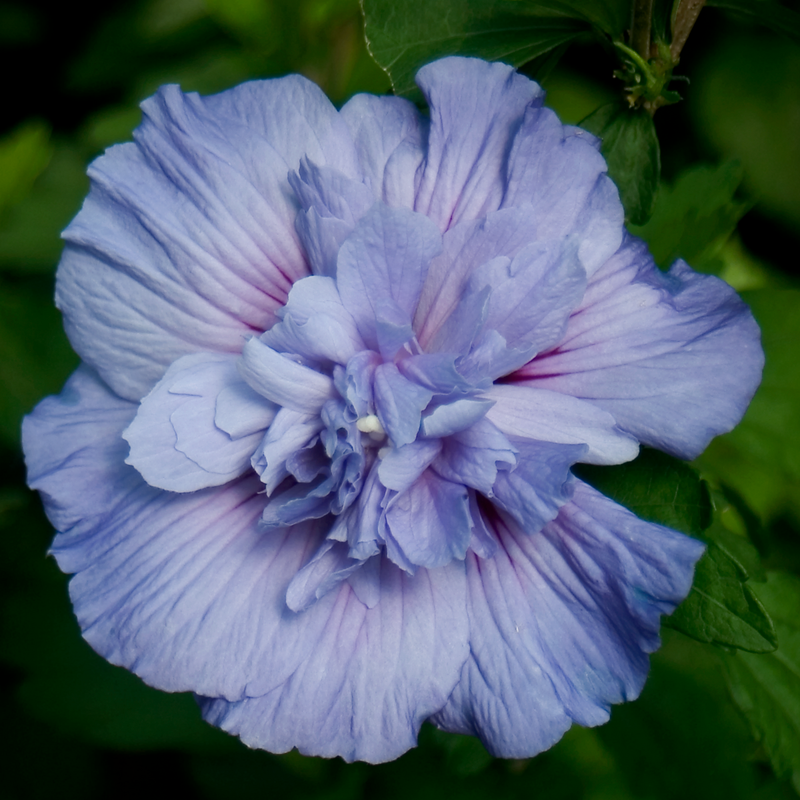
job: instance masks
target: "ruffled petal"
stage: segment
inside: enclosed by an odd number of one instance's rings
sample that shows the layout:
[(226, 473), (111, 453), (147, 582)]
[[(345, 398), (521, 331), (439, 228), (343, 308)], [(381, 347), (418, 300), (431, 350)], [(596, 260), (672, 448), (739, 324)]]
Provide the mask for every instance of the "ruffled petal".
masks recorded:
[[(236, 368), (236, 356), (201, 353), (182, 357), (169, 367), (165, 375), (142, 402), (133, 421), (122, 434), (131, 447), (126, 463), (133, 465), (151, 486), (175, 492), (189, 492), (223, 484), (241, 475), (250, 468), (250, 458), (277, 411), (277, 407), (266, 399), (246, 395), (248, 388), (240, 378)], [(248, 427), (258, 426), (241, 437), (234, 437), (216, 424), (217, 400), (226, 389), (223, 410), (228, 417), (237, 412), (232, 406), (238, 397), (244, 401), (240, 407), (250, 413)], [(256, 398), (261, 401), (257, 419), (252, 407)]]
[(313, 272), (318, 275), (334, 276), (336, 271), (336, 261), (339, 249), (358, 221), (363, 217), (374, 202), (370, 188), (361, 181), (353, 179), (338, 170), (317, 166), (304, 157), (297, 172), (290, 173), (289, 180), (302, 208), (296, 219), (296, 228), (305, 249)]
[(423, 158), (428, 124), (411, 102), (397, 97), (376, 97), (371, 95), (359, 94), (350, 99), (341, 109), (341, 117), (348, 126), (356, 148), (358, 162), (366, 183), (371, 186), (374, 197), (392, 207), (414, 207), (415, 179), (417, 169)]
[(310, 276), (295, 283), (290, 291), (286, 305), (279, 313), (280, 321), (260, 338), (263, 342), (279, 352), (300, 355), (307, 363), (324, 364), (345, 364), (357, 353), (366, 349), (352, 316), (344, 307), (333, 279), (328, 277)]
[[(369, 610), (346, 583), (320, 600), (295, 619), (314, 618), (310, 656), (272, 691), (234, 703), (204, 697), (200, 702), (205, 720), (239, 736), (249, 746), (282, 753), (296, 746), (301, 753), (377, 763), (394, 759), (416, 744), (416, 736), (423, 721), (445, 704), (468, 653), (463, 563), (456, 562), (432, 571), (419, 570), (412, 578), (386, 559), (380, 559), (380, 601)], [(321, 633), (317, 634), (317, 621), (323, 621)]]
[(570, 321), (563, 340), (556, 349), (537, 358), (513, 375), (514, 381), (583, 398), (611, 413), (620, 427), (644, 443), (685, 459), (695, 458), (714, 436), (730, 430), (741, 418), (760, 380), (763, 358), (758, 327), (746, 305), (727, 284), (714, 277), (695, 273), (681, 260), (665, 275), (657, 269), (643, 242), (631, 239), (592, 279), (584, 299)]
[(528, 106), (543, 104), (544, 93), (539, 86), (507, 65), (451, 56), (429, 64), (419, 70), (416, 80), (430, 107), (431, 123), (426, 158), (423, 165), (414, 208), (434, 220), (443, 232), (463, 219), (476, 219), (498, 208), (505, 192), (507, 158), (515, 134)]
[(237, 363), (239, 373), (251, 388), (269, 400), (281, 406), (306, 414), (317, 414), (328, 399), (332, 399), (335, 395), (333, 380), (327, 376), (293, 360), (289, 357), (274, 350), (258, 338), (253, 337), (244, 346), (241, 357)]
[(648, 654), (659, 647), (659, 615), (671, 612), (690, 590), (694, 565), (704, 549), (701, 543), (674, 531), (642, 521), (579, 481), (572, 500), (562, 507), (558, 517), (533, 536), (525, 535), (508, 517), (490, 516), (488, 521), (501, 543), (493, 558), (484, 560), (468, 553), (467, 559), (471, 655), (463, 670), (461, 680), (443, 711), (433, 717), (434, 723), (446, 729), (478, 735), (492, 755), (506, 757), (529, 757), (553, 745), (574, 722), (590, 727), (607, 721), (610, 705), (637, 697), (648, 673)]
[(404, 377), (393, 363), (389, 362), (378, 366), (375, 371), (374, 390), (376, 412), (384, 429), (397, 447), (414, 442), (419, 432), (422, 412), (431, 400), (433, 393)]
[(586, 444), (589, 448), (581, 460), (585, 463), (602, 464), (618, 464), (634, 459), (638, 453), (638, 444), (634, 438), (619, 427), (612, 415), (592, 403), (557, 392), (524, 385), (498, 384), (483, 393), (484, 397), (496, 403), (485, 415), (504, 433), (510, 436), (563, 444)]
[(393, 493), (386, 504), (385, 522), (386, 528), (384, 534), (387, 556), (396, 563), (409, 571), (419, 566), (430, 568), (444, 567), (454, 559), (463, 559), (470, 542), (472, 525), (469, 510), (469, 500), (466, 486), (443, 479), (432, 470), (428, 469), (419, 476), (409, 488), (398, 494)]
[(501, 207), (529, 204), (536, 223), (537, 238), (542, 240), (576, 238), (579, 244), (578, 255), (588, 274), (592, 274), (616, 251), (622, 240), (624, 213), (616, 188), (606, 174), (607, 166), (599, 151), (599, 142), (594, 136), (579, 128), (563, 125), (550, 109), (539, 106), (527, 109), (509, 156), (507, 189)]
[(81, 211), (64, 234), (68, 243), (59, 268), (56, 294), (73, 347), (122, 396), (136, 401), (149, 391), (170, 363), (185, 354), (198, 351), (239, 352), (244, 334), (263, 331), (272, 325), (293, 281), (307, 274), (308, 267), (294, 227), (297, 208), (286, 177), (303, 155), (351, 174), (357, 171), (351, 135), (319, 88), (298, 75), (277, 80), (253, 82), (209, 98), (182, 94), (176, 86), (168, 86), (143, 104), (144, 121), (135, 134), (136, 143), (113, 147), (91, 166), (92, 189)]
[(474, 336), (483, 318), (483, 301), (470, 308), (467, 318), (453, 330), (441, 331), (451, 317), (464, 314), (464, 302), (469, 299), (468, 290), (470, 279), (478, 268), (497, 259), (504, 259), (503, 263), (508, 263), (525, 247), (535, 241), (535, 219), (529, 206), (521, 206), (492, 213), (477, 221), (468, 220), (453, 227), (443, 235), (443, 252), (431, 263), (414, 320), (414, 328), (421, 344), (427, 350), (437, 352), (453, 348), (449, 352), (466, 353), (472, 339), (468, 332), (464, 338), (458, 333), (463, 325)]
[(362, 337), (371, 349), (378, 350), (376, 323), (381, 304), (394, 304), (409, 324), (413, 318), (430, 262), (441, 250), (441, 237), (435, 225), (427, 217), (405, 209), (391, 209), (383, 204), (377, 204), (365, 215), (340, 250), (337, 265), (337, 285), (344, 305), (356, 321)]

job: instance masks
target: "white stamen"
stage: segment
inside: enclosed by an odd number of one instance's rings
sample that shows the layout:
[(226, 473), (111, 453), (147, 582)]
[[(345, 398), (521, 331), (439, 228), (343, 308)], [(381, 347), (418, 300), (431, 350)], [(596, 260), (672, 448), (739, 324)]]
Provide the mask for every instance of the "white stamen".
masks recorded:
[[(378, 440), (385, 435), (385, 431), (382, 426), (378, 417), (372, 413), (356, 420), (356, 427), (360, 432), (370, 434), (371, 438)], [(378, 434), (377, 438), (371, 434)]]

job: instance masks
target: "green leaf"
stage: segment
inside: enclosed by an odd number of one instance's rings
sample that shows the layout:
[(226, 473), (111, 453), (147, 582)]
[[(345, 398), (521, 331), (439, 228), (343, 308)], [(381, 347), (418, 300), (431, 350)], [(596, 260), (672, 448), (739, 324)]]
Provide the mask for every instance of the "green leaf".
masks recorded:
[(54, 270), (62, 249), (60, 233), (79, 209), (88, 189), (89, 182), (85, 172), (85, 164), (81, 152), (69, 145), (57, 144), (49, 163), (26, 196), (5, 214), (0, 223), (0, 264), (3, 268), (21, 272), (42, 271), (50, 273)]
[(773, 288), (742, 293), (743, 298), (750, 306), (761, 328), (766, 361), (762, 382), (741, 422), (733, 431), (714, 440), (696, 463), (701, 469), (717, 476), (724, 485), (730, 486), (765, 522), (787, 511), (800, 519), (800, 368), (800, 290)]
[(746, 717), (756, 738), (760, 740), (769, 757), (776, 774), (780, 777), (790, 777), (794, 789), (800, 793), (800, 619), (797, 614), (800, 607), (800, 578), (782, 573), (771, 573), (768, 582), (758, 587), (758, 593), (774, 619), (780, 646), (774, 653), (759, 655), (738, 652), (723, 655), (729, 688), (735, 701)]
[(763, 25), (777, 32), (785, 34), (800, 43), (800, 15), (786, 7), (768, 0), (708, 0), (708, 6), (722, 8), (747, 15)]
[(696, 269), (707, 271), (714, 266), (713, 262), (734, 230), (739, 219), (748, 209), (749, 205), (733, 200), (743, 178), (743, 170), (739, 162), (729, 162), (718, 167), (698, 166), (682, 172), (672, 187), (662, 183), (658, 190), (652, 217), (642, 226), (630, 226), (630, 232), (646, 240), (658, 264), (666, 269), (678, 258), (683, 258)]
[(49, 143), (50, 128), (44, 123), (39, 121), (28, 121), (0, 140), (0, 216), (9, 208), (17, 203), (29, 193), (36, 179), (46, 167), (52, 155), (52, 149)]
[(711, 505), (706, 485), (698, 476), (696, 471), (683, 462), (659, 451), (643, 447), (640, 454), (634, 461), (616, 466), (577, 465), (573, 470), (578, 477), (589, 483), (611, 499), (630, 510), (642, 519), (669, 527), (697, 537), (707, 528), (711, 520)]
[(411, 95), (417, 100), (420, 96), (414, 81), (415, 74), (422, 65), (448, 55), (476, 56), (489, 60), (499, 60), (518, 66), (545, 54), (591, 28), (583, 16), (565, 4), (525, 2), (517, 0), (363, 0), (365, 34), (370, 52), (378, 64), (389, 74), (395, 92), (400, 95)]
[(579, 124), (602, 139), (601, 151), (608, 163), (608, 173), (617, 185), (628, 223), (642, 226), (650, 217), (653, 210), (660, 174), (660, 152), (658, 140), (652, 118), (644, 109), (630, 109), (618, 103), (612, 103), (599, 108)]
[(771, 619), (750, 586), (745, 583), (747, 575), (739, 566), (718, 544), (711, 542), (705, 553), (696, 566), (694, 582), (690, 594), (665, 623), (698, 641), (737, 648), (757, 653), (769, 652), (777, 648), (777, 638)]

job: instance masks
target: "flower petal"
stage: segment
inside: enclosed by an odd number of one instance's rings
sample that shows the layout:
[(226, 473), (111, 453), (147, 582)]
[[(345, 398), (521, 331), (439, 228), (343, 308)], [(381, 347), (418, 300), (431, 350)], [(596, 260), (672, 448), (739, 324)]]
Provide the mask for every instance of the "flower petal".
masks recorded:
[(441, 237), (435, 225), (427, 217), (405, 209), (392, 209), (379, 202), (362, 219), (340, 249), (337, 265), (337, 285), (344, 305), (356, 321), (362, 337), (371, 349), (377, 350), (376, 318), (379, 310), (379, 301), (384, 303), (393, 302), (410, 322), (415, 312), (424, 280), (431, 260), (441, 251)]
[(563, 341), (556, 349), (537, 358), (514, 375), (514, 380), (536, 388), (550, 389), (586, 399), (611, 413), (620, 427), (642, 442), (687, 460), (699, 455), (713, 436), (731, 429), (740, 419), (760, 381), (764, 355), (759, 345), (759, 330), (748, 309), (731, 288), (717, 278), (693, 272), (684, 262), (678, 261), (666, 276), (658, 270), (642, 242), (631, 239), (594, 277), (581, 304), (570, 321)]
[[(277, 407), (262, 397), (258, 429), (240, 438), (234, 438), (218, 426), (215, 421), (218, 396), (225, 390), (237, 386), (246, 390), (236, 368), (236, 357), (231, 355), (200, 353), (179, 358), (167, 371), (165, 375), (141, 403), (134, 419), (122, 434), (131, 447), (126, 463), (134, 466), (151, 486), (175, 492), (189, 492), (226, 483), (250, 469), (250, 457), (276, 413)], [(227, 394), (228, 405), (234, 395)]]
[(354, 319), (344, 307), (333, 278), (319, 276), (310, 276), (296, 282), (289, 293), (287, 304), (279, 313), (280, 321), (262, 336), (260, 340), (275, 350), (284, 353), (293, 353), (312, 363), (331, 363), (346, 364), (352, 356), (366, 348), (358, 332)]
[(482, 394), (484, 398), (495, 401), (495, 405), (487, 412), (486, 418), (495, 424), (506, 435), (562, 444), (587, 444), (589, 449), (581, 460), (585, 463), (602, 464), (618, 464), (634, 459), (638, 453), (638, 445), (635, 439), (618, 427), (612, 415), (592, 403), (553, 391), (515, 384), (496, 384)]
[(466, 487), (441, 478), (429, 468), (406, 490), (391, 497), (386, 505), (385, 521), (386, 527), (384, 534), (387, 557), (410, 572), (417, 566), (432, 568), (443, 567), (455, 559), (463, 559), (470, 542), (472, 525), (469, 510), (469, 500)]
[[(468, 652), (463, 565), (457, 562), (433, 571), (420, 570), (411, 578), (385, 558), (380, 561), (381, 601), (371, 610), (361, 603), (347, 584), (323, 598), (296, 619), (314, 618), (312, 653), (292, 675), (270, 693), (233, 703), (207, 698), (200, 700), (205, 720), (241, 737), (248, 746), (283, 753), (296, 746), (301, 753), (377, 763), (394, 759), (415, 745), (421, 723), (445, 703)], [(317, 634), (317, 620), (325, 620), (321, 633)]]
[(579, 481), (572, 500), (562, 507), (558, 517), (533, 536), (524, 534), (509, 518), (496, 516), (489, 520), (502, 544), (491, 559), (482, 560), (471, 554), (467, 555), (471, 655), (448, 705), (431, 720), (444, 729), (478, 735), (492, 755), (516, 758), (529, 757), (551, 746), (575, 722), (589, 727), (607, 721), (610, 704), (636, 698), (644, 683), (648, 668), (647, 654), (658, 648), (659, 615), (671, 612), (690, 590), (694, 564), (703, 552), (703, 544), (676, 532), (641, 520)]
[[(440, 337), (440, 331), (450, 317), (463, 313), (462, 305), (467, 298), (470, 278), (478, 268), (496, 259), (511, 260), (525, 247), (535, 241), (535, 220), (528, 205), (494, 212), (477, 221), (465, 221), (449, 229), (443, 236), (443, 251), (430, 265), (414, 320), (414, 328), (423, 347), (429, 352), (446, 351), (454, 339), (455, 331), (448, 331), (445, 337)], [(476, 329), (475, 316), (480, 321), (483, 303), (479, 302), (462, 324)], [(457, 353), (464, 354), (471, 341), (469, 337), (465, 345), (459, 343)]]
[(431, 119), (428, 147), (414, 208), (434, 220), (443, 232), (464, 219), (475, 219), (497, 209), (506, 190), (506, 163), (513, 139), (528, 105), (542, 105), (544, 93), (538, 85), (505, 64), (456, 57), (442, 59), (422, 67), (417, 74), (416, 80), (430, 107)]
[(290, 173), (289, 180), (302, 208), (296, 219), (296, 228), (308, 256), (312, 270), (316, 275), (334, 276), (336, 271), (336, 259), (341, 245), (374, 202), (371, 189), (360, 180), (354, 180), (338, 170), (327, 167), (319, 167), (303, 157), (297, 172)]
[(306, 414), (314, 414), (319, 412), (326, 401), (335, 396), (334, 384), (331, 378), (315, 370), (305, 366), (274, 350), (258, 338), (253, 337), (244, 346), (241, 357), (237, 363), (239, 372), (250, 387), (269, 400), (281, 406)]
[(367, 183), (371, 186), (375, 199), (382, 201), (391, 207), (413, 207), (415, 192), (415, 175), (424, 155), (423, 145), (427, 135), (427, 123), (412, 102), (396, 97), (377, 97), (365, 94), (359, 94), (350, 99), (341, 109), (341, 117), (348, 126), (355, 144), (358, 162)]
[(579, 242), (578, 255), (588, 274), (593, 274), (618, 248), (622, 240), (624, 213), (616, 188), (606, 174), (607, 166), (599, 151), (599, 142), (594, 136), (579, 128), (563, 125), (550, 109), (539, 106), (527, 109), (509, 156), (508, 181), (502, 207), (530, 204), (532, 217), (536, 220), (537, 237), (541, 239), (565, 239), (574, 234)]
[(422, 411), (426, 408), (433, 395), (431, 391), (405, 378), (392, 362), (379, 365), (375, 370), (374, 389), (376, 412), (384, 429), (397, 447), (414, 442), (419, 432)]
[(284, 604), (289, 580), (317, 549), (326, 531), (317, 523), (266, 534), (257, 525), (264, 503), (261, 483), (254, 473), (224, 486), (182, 495), (151, 488), (133, 468), (123, 463), (125, 443), (120, 434), (135, 412), (135, 405), (116, 396), (89, 370), (82, 368), (71, 378), (62, 396), (45, 399), (25, 421), (30, 484), (41, 491), (49, 518), (60, 531), (51, 549), (63, 571), (76, 574), (70, 582), (70, 596), (85, 638), (105, 659), (132, 670), (152, 686), (169, 691), (192, 691), (235, 700), (252, 693), (261, 694), (281, 685), (307, 659), (328, 619), (314, 616), (296, 617)]
[(200, 351), (239, 352), (243, 336), (269, 328), (293, 281), (308, 273), (305, 258), (293, 226), (297, 209), (286, 177), (297, 166), (302, 155), (349, 173), (357, 171), (350, 133), (320, 89), (298, 75), (277, 80), (252, 82), (210, 98), (182, 94), (176, 86), (165, 87), (143, 105), (144, 121), (135, 134), (136, 142), (111, 148), (91, 166), (92, 189), (82, 209), (64, 234), (68, 242), (59, 268), (56, 295), (73, 346), (121, 396), (137, 401), (152, 388), (167, 366), (183, 354)]

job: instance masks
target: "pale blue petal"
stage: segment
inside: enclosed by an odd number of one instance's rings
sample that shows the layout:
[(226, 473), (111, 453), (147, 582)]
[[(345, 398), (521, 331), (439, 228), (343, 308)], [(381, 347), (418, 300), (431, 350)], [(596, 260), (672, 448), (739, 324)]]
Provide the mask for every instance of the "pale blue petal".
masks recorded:
[(594, 276), (583, 301), (571, 319), (563, 341), (555, 350), (536, 359), (514, 376), (516, 381), (585, 398), (613, 415), (619, 426), (642, 442), (686, 459), (699, 455), (714, 435), (728, 431), (739, 421), (759, 383), (763, 361), (758, 327), (747, 307), (727, 284), (714, 277), (695, 273), (679, 260), (666, 276), (657, 269), (642, 242), (632, 239)]
[(487, 412), (487, 418), (506, 435), (562, 444), (587, 444), (589, 449), (581, 461), (596, 464), (618, 464), (634, 459), (638, 453), (638, 444), (634, 438), (619, 427), (611, 414), (592, 403), (554, 391), (515, 384), (498, 384), (483, 393), (484, 398), (495, 401), (495, 405)]
[(530, 350), (540, 352), (553, 346), (561, 340), (570, 314), (580, 303), (586, 287), (585, 271), (575, 256), (573, 243), (550, 241), (529, 245), (522, 249), (508, 265), (495, 260), (477, 270), (470, 280), (476, 290), (490, 287), (489, 302), (483, 328), (496, 330), (505, 340), (509, 348)]
[(308, 414), (281, 407), (259, 445), (255, 450), (251, 458), (251, 464), (261, 478), (269, 496), (289, 474), (285, 464), (293, 453), (304, 447), (319, 433), (324, 425), (317, 414)]
[(243, 336), (269, 329), (293, 282), (308, 273), (308, 266), (294, 227), (297, 206), (286, 177), (303, 155), (352, 175), (357, 169), (350, 133), (320, 89), (299, 75), (276, 80), (251, 82), (209, 98), (182, 94), (177, 86), (166, 86), (143, 104), (143, 122), (135, 133), (136, 142), (113, 147), (91, 165), (92, 189), (81, 210), (64, 235), (68, 242), (58, 271), (56, 295), (72, 345), (122, 397), (138, 401), (160, 378), (168, 365), (184, 354), (201, 351), (239, 353)]
[(240, 375), (255, 391), (278, 405), (306, 414), (318, 413), (326, 401), (336, 396), (332, 378), (303, 365), (276, 351), (254, 336), (244, 346), (241, 357), (237, 363)]
[(360, 417), (372, 413), (374, 409), (373, 385), (375, 370), (381, 362), (380, 356), (375, 352), (365, 350), (355, 355), (348, 363), (344, 374), (339, 374), (338, 391), (345, 397), (356, 416)]
[(356, 148), (357, 158), (366, 183), (371, 186), (375, 198), (393, 207), (413, 207), (415, 193), (415, 177), (418, 167), (424, 156), (423, 146), (427, 135), (427, 122), (411, 102), (397, 97), (376, 97), (371, 95), (359, 94), (350, 99), (341, 109), (340, 115), (349, 128)]
[(488, 521), (502, 543), (491, 560), (467, 554), (471, 654), (459, 683), (443, 711), (433, 717), (434, 723), (448, 730), (478, 735), (492, 755), (524, 759), (552, 746), (573, 723), (595, 726), (608, 720), (610, 704), (634, 699), (642, 689), (648, 670), (647, 654), (659, 647), (659, 615), (671, 612), (690, 590), (694, 564), (703, 552), (703, 544), (676, 532), (641, 520), (580, 482), (571, 501), (562, 507), (558, 517), (533, 536), (525, 534), (509, 519), (495, 515)]
[(223, 486), (185, 494), (160, 491), (146, 484), (137, 471), (123, 462), (126, 447), (121, 435), (137, 407), (113, 394), (91, 371), (81, 369), (73, 377), (60, 397), (45, 399), (24, 423), (30, 483), (42, 493), (48, 515), (59, 531), (51, 550), (63, 571), (71, 573), (70, 596), (86, 641), (107, 660), (130, 669), (151, 685), (167, 691), (194, 691), (231, 700), (266, 692), (284, 683), (309, 657), (328, 620), (324, 614), (298, 617), (285, 606), (287, 583), (319, 547), (326, 530), (314, 524), (266, 534), (257, 525), (264, 503), (263, 486), (254, 473)]
[(413, 442), (416, 438), (419, 431), (421, 415), (433, 396), (433, 392), (409, 380), (402, 375), (392, 362), (379, 365), (375, 370), (374, 391), (376, 413), (384, 429), (397, 447)]
[(237, 372), (235, 356), (202, 353), (181, 357), (169, 368), (163, 378), (143, 400), (133, 421), (122, 434), (131, 447), (126, 463), (133, 465), (151, 486), (177, 492), (189, 492), (226, 483), (250, 469), (250, 457), (278, 409), (262, 397), (261, 428), (240, 438), (233, 438), (215, 424), (217, 398), (224, 389), (243, 383)]
[(472, 528), (467, 490), (464, 486), (447, 481), (428, 469), (405, 491), (392, 497), (386, 505), (385, 522), (386, 553), (389, 558), (405, 568), (407, 563), (415, 566), (431, 568), (442, 567), (455, 559), (463, 559), (469, 545)]
[[(471, 343), (469, 331), (483, 312), (481, 301), (475, 298), (470, 299), (470, 309), (465, 319), (459, 321), (447, 335), (439, 333), (451, 315), (463, 316), (462, 303), (469, 299), (469, 281), (476, 269), (496, 259), (512, 259), (525, 247), (536, 241), (536, 222), (529, 205), (492, 212), (484, 219), (463, 222), (447, 231), (443, 237), (443, 252), (431, 262), (414, 320), (414, 327), (421, 345), (428, 351), (447, 351), (452, 336), (461, 342), (464, 337)], [(457, 354), (466, 354), (466, 347), (459, 343)], [(465, 332), (455, 335), (464, 328)]]
[(416, 80), (430, 107), (431, 119), (428, 147), (414, 207), (434, 220), (443, 232), (464, 219), (476, 219), (497, 209), (505, 193), (507, 160), (513, 140), (527, 107), (542, 105), (544, 94), (540, 87), (505, 64), (452, 57), (442, 59), (422, 67), (417, 74)]
[(331, 363), (346, 364), (351, 357), (365, 348), (353, 318), (344, 307), (333, 279), (319, 276), (310, 276), (295, 283), (289, 293), (287, 304), (279, 313), (280, 321), (260, 338), (262, 342), (281, 353), (293, 353), (302, 357), (309, 363)]
[(517, 461), (517, 451), (508, 439), (487, 419), (482, 419), (473, 426), (443, 440), (441, 454), (432, 465), (435, 471), (443, 477), (455, 483), (462, 483), (491, 497), (498, 474), (498, 469), (509, 470)]
[(297, 627), (306, 633), (311, 644), (310, 656), (270, 692), (234, 703), (211, 699), (200, 701), (205, 719), (238, 736), (249, 746), (280, 753), (296, 747), (301, 753), (376, 763), (393, 759), (415, 745), (421, 723), (445, 704), (468, 652), (463, 563), (454, 563), (433, 571), (420, 570), (412, 578), (385, 559), (380, 560), (380, 602), (370, 609), (361, 602), (347, 583), (320, 599), (304, 613), (292, 616)]
[(472, 427), (482, 419), (493, 404), (490, 400), (474, 398), (462, 398), (455, 401), (437, 406), (431, 412), (424, 415), (421, 422), (420, 435), (426, 437), (439, 437), (450, 436)]
[(406, 209), (392, 209), (380, 203), (374, 206), (357, 225), (354, 231), (341, 247), (337, 264), (337, 284), (344, 305), (355, 319), (364, 341), (373, 349), (377, 349), (376, 322), (379, 301), (392, 300), (411, 319), (414, 315), (430, 262), (441, 250), (441, 237), (435, 225), (425, 216)]
[(425, 440), (421, 439), (398, 448), (391, 448), (387, 454), (381, 459), (377, 467), (378, 475), (383, 486), (398, 493), (406, 491), (417, 479), (437, 456), (441, 450), (442, 444), (440, 440)]
[(228, 434), (233, 439), (240, 439), (265, 430), (274, 417), (276, 411), (275, 406), (249, 387), (245, 382), (240, 379), (237, 371), (236, 380), (223, 388), (218, 395), (215, 409), (214, 420), (216, 427)]
[(552, 110), (536, 106), (527, 110), (514, 142), (509, 158), (507, 189), (501, 207), (531, 204), (531, 215), (536, 221), (538, 240), (566, 239), (574, 235), (579, 243), (578, 256), (589, 275), (593, 274), (618, 248), (622, 239), (624, 214), (616, 188), (606, 174), (607, 166), (599, 151), (599, 142), (594, 136), (578, 128), (562, 125)]
[(288, 607), (294, 612), (302, 612), (361, 568), (364, 562), (349, 558), (347, 544), (328, 539), (323, 542), (307, 564), (300, 569), (289, 583), (286, 598)]
[(302, 208), (297, 217), (296, 226), (310, 263), (313, 272), (318, 275), (334, 276), (336, 271), (336, 261), (339, 248), (358, 222), (363, 217), (374, 202), (371, 189), (360, 180), (354, 180), (338, 170), (327, 167), (319, 167), (303, 156), (298, 170), (289, 174), (289, 180)]
[(560, 508), (573, 495), (574, 481), (570, 480), (570, 468), (577, 462), (582, 460), (587, 449), (586, 445), (556, 444), (516, 438), (510, 440), (518, 452), (516, 465), (510, 469), (498, 472), (491, 494), (496, 504), (514, 517), (526, 534), (534, 534), (556, 517)]

